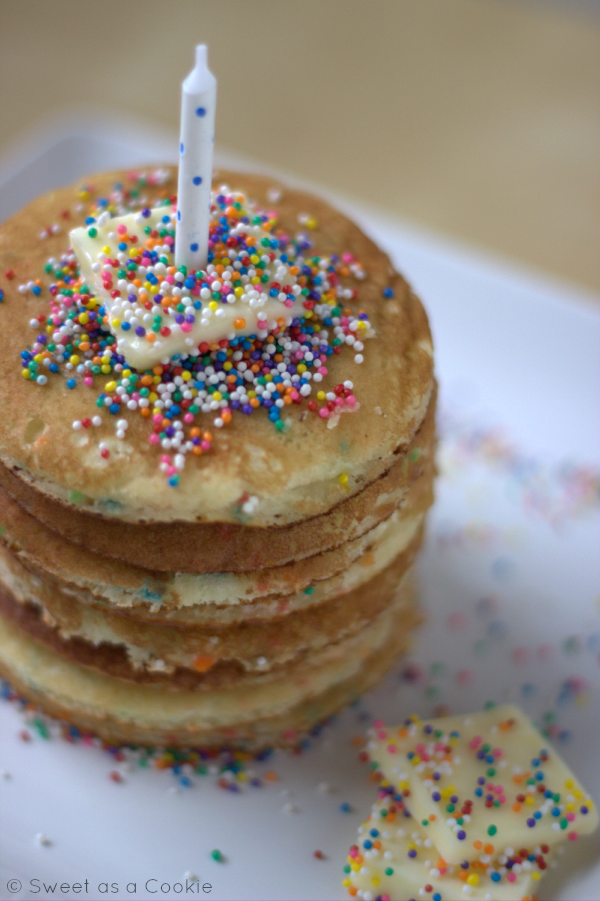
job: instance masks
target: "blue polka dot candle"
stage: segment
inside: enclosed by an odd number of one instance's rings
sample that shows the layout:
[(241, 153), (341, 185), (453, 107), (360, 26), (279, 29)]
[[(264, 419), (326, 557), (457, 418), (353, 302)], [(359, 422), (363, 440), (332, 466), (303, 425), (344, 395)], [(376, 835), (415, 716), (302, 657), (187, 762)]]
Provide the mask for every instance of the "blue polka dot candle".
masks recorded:
[(204, 269), (207, 263), (213, 157), (216, 98), (216, 80), (207, 67), (207, 46), (199, 44), (196, 48), (195, 67), (182, 84), (180, 145), (179, 152), (178, 200), (175, 253), (177, 266), (186, 266), (188, 270)]

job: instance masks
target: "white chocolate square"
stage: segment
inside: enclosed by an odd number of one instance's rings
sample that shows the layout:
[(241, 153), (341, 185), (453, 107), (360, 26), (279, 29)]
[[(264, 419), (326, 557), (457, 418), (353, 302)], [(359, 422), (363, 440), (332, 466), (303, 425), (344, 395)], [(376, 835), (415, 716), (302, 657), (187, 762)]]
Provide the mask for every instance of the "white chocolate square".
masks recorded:
[(571, 771), (518, 708), (512, 705), (501, 705), (476, 714), (445, 717), (428, 721), (411, 720), (402, 726), (390, 728), (377, 724), (370, 734), (368, 752), (388, 782), (406, 793), (406, 802), (416, 820), (425, 824), (426, 830), (444, 858), (454, 865), (474, 858), (478, 852), (473, 843), (479, 841), (492, 843), (497, 848), (510, 846), (517, 849), (552, 844), (594, 831), (599, 822), (596, 807)]
[(397, 802), (392, 795), (375, 803), (370, 818), (359, 828), (357, 844), (351, 847), (346, 868), (349, 872), (343, 885), (357, 890), (357, 896), (365, 901), (373, 901), (377, 898), (388, 898), (392, 901), (418, 901), (422, 898), (432, 901), (454, 901), (463, 898), (473, 901), (517, 901), (537, 895), (541, 879), (550, 864), (551, 854), (543, 854), (540, 848), (531, 849), (527, 855), (520, 855), (510, 847), (494, 857), (480, 850), (478, 858), (463, 865), (446, 864), (431, 841), (427, 831), (411, 817), (405, 818), (401, 801)]

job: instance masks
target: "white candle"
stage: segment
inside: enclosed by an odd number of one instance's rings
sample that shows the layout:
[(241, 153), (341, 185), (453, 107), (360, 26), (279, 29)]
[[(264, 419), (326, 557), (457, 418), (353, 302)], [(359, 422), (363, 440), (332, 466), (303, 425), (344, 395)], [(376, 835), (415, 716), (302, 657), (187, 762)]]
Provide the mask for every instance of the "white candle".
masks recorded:
[(180, 145), (176, 237), (176, 266), (184, 265), (190, 270), (204, 269), (207, 264), (215, 117), (216, 99), (216, 80), (207, 67), (207, 46), (200, 45), (196, 47), (196, 60), (195, 67), (182, 84)]

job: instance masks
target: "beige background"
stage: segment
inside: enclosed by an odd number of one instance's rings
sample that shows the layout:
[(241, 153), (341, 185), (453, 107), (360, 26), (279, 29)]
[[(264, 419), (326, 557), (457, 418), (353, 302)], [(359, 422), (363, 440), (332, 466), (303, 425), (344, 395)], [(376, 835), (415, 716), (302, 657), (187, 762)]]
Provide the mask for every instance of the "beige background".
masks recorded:
[(600, 13), (597, 5), (506, 0), (166, 0), (0, 0), (0, 153), (37, 119), (73, 103), (93, 103), (141, 116), (176, 132), (178, 126), (180, 82), (192, 66), (194, 44), (208, 42), (211, 64), (219, 83), (218, 143), (360, 199), (423, 226), (572, 281), (600, 293)]

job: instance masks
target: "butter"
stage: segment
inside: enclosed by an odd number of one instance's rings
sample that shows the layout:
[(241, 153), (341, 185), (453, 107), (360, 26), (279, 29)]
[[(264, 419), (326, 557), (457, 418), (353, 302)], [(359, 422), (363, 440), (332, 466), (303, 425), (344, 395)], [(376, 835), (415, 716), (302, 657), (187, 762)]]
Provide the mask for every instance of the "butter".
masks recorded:
[[(239, 223), (232, 231), (233, 236), (244, 234), (253, 237), (256, 253), (250, 266), (243, 267), (234, 250), (229, 253), (230, 264), (217, 273), (212, 263), (202, 273), (202, 279), (191, 288), (185, 285), (191, 279), (175, 268), (173, 246), (176, 211), (170, 205), (112, 218), (107, 211), (70, 232), (71, 245), (79, 262), (81, 274), (90, 289), (105, 308), (107, 321), (117, 343), (117, 353), (123, 356), (127, 365), (143, 372), (178, 355), (187, 356), (200, 345), (252, 335), (263, 337), (275, 329), (289, 326), (293, 319), (304, 315), (302, 289), (287, 263), (263, 251), (264, 243), (271, 242), (272, 236), (253, 220)], [(148, 247), (148, 227), (156, 233), (150, 242), (159, 259), (150, 265), (126, 268)], [(285, 287), (285, 291), (271, 288), (273, 283)], [(238, 278), (240, 268), (248, 270)], [(156, 234), (161, 231), (168, 233), (161, 237)]]

